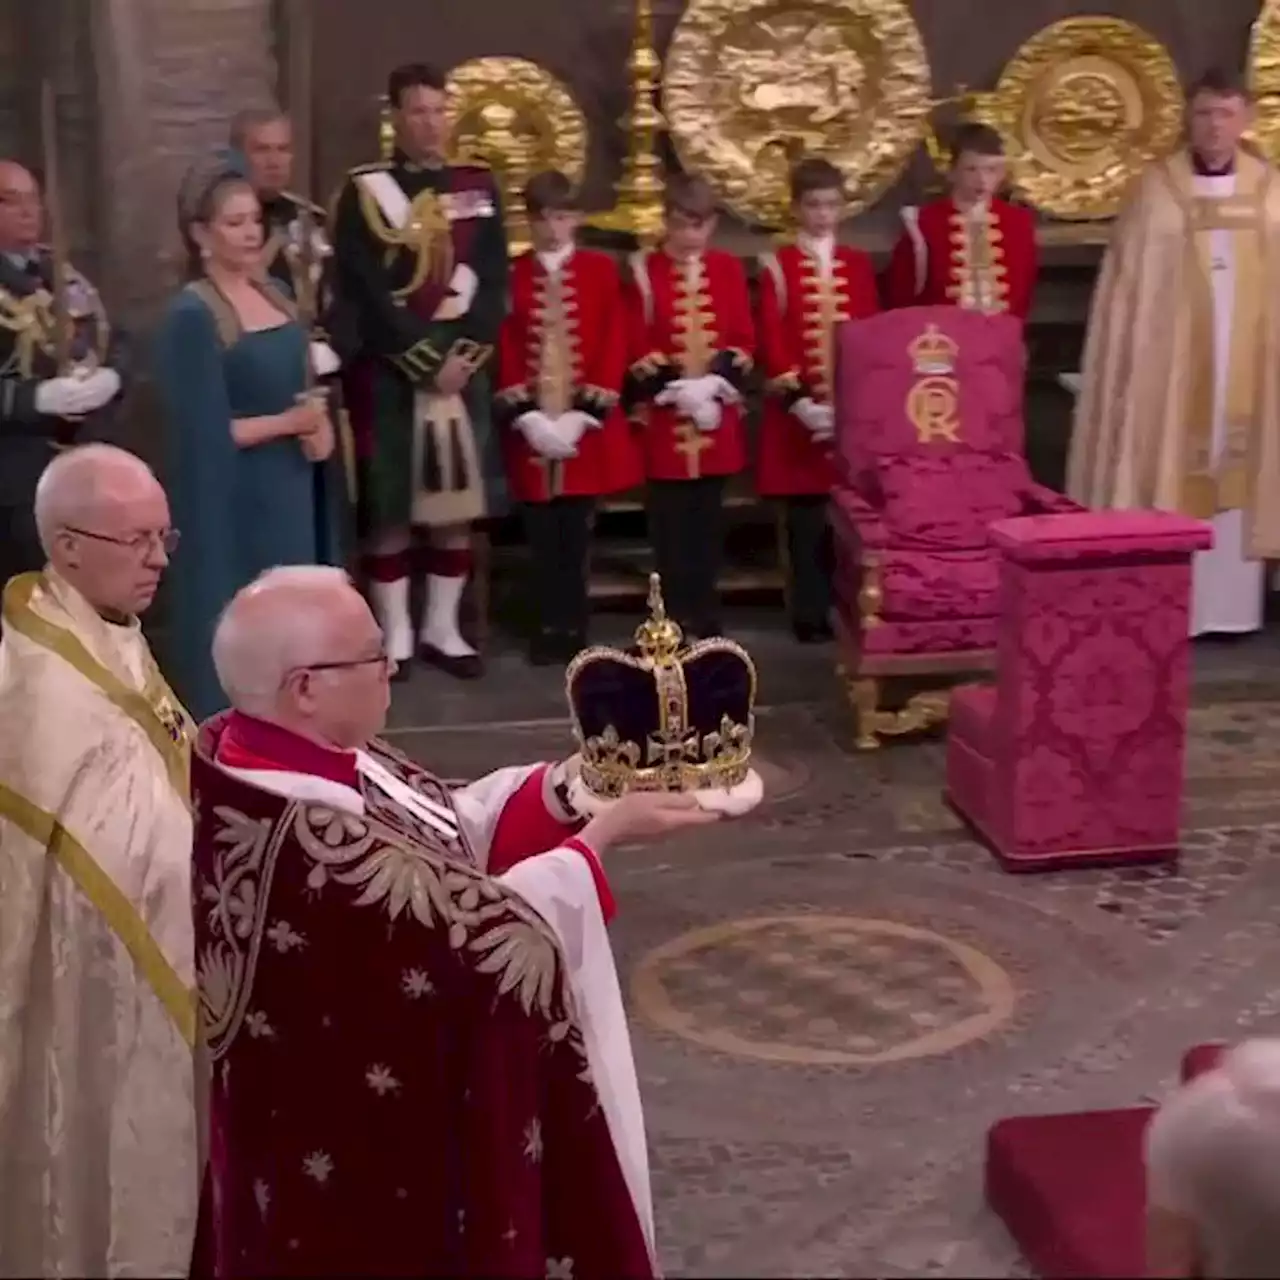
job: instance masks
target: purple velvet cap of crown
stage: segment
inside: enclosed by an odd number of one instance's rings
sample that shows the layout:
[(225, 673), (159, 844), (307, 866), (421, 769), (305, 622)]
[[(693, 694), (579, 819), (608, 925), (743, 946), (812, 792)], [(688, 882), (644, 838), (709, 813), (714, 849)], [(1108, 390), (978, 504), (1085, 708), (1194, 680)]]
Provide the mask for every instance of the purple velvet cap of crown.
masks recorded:
[[(602, 735), (612, 726), (621, 740), (644, 745), (661, 731), (663, 721), (655, 671), (645, 668), (636, 649), (626, 652), (636, 665), (603, 653), (578, 668), (573, 674), (568, 692), (573, 713), (584, 739)], [(750, 724), (757, 680), (751, 662), (739, 650), (719, 647), (721, 643), (713, 640), (696, 644), (677, 658), (686, 694), (679, 715), (686, 728), (701, 737), (718, 731), (725, 716), (738, 726)]]

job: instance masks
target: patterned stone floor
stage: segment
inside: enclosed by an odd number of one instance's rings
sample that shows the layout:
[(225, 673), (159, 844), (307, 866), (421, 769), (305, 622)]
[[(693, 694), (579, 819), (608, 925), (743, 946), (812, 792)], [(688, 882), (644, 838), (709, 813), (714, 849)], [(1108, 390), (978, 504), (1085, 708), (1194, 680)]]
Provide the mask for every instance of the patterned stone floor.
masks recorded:
[[(1109, 871), (1015, 878), (1001, 874), (941, 802), (941, 743), (898, 744), (875, 755), (854, 755), (827, 652), (797, 649), (758, 617), (730, 620), (762, 667), (759, 755), (771, 800), (731, 832), (616, 852), (609, 867), (621, 910), (613, 932), (627, 991), (650, 1136), (660, 1236), (671, 1276), (1018, 1276), (1024, 1264), (981, 1205), (981, 1143), (988, 1124), (1007, 1113), (1127, 1104), (1165, 1091), (1186, 1044), (1280, 1026), (1280, 803), (1280, 636), (1197, 649), (1183, 854), (1177, 871)], [(400, 745), (455, 777), (570, 750), (558, 678), (526, 671), (515, 651), (500, 655), (488, 680), (469, 690), (420, 674), (397, 698), (394, 721)]]

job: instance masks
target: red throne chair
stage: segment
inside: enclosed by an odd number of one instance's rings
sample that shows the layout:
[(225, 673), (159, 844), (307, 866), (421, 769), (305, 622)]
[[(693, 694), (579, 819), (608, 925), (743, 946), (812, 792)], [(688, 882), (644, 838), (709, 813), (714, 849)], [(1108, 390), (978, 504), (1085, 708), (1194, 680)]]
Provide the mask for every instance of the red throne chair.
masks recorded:
[[(984, 1186), (988, 1207), (1000, 1218), (1037, 1275), (1058, 1278), (1145, 1276), (1145, 1198), (1144, 1134), (1155, 1108), (1143, 1106), (1116, 1110), (1012, 1117), (998, 1121), (988, 1133)], [(1215, 1042), (1194, 1047), (1183, 1056), (1181, 1078), (1185, 1082), (1216, 1067), (1228, 1046)]]
[(836, 340), (837, 478), (830, 510), (836, 550), (835, 621), (841, 669), (857, 724), (856, 746), (874, 750), (882, 737), (925, 729), (947, 718), (947, 692), (917, 692), (896, 712), (882, 708), (882, 684), (888, 677), (946, 677), (989, 670), (993, 664), (999, 611), (999, 558), (987, 535), (991, 523), (1019, 515), (1079, 510), (1075, 503), (1033, 482), (1025, 462), (1022, 411), (1026, 360), (1021, 323), (1012, 317), (941, 307), (898, 310), (843, 326)]
[(1178, 852), (1189, 692), (1190, 647), (1188, 637), (1192, 555), (1212, 543), (1210, 525), (1170, 513), (1107, 511), (997, 521), (989, 530), (999, 564), (1001, 606), (996, 684), (966, 686), (953, 691), (946, 768), (947, 797), (1009, 871), (1041, 871), (1100, 864), (1140, 864), (1173, 860)]

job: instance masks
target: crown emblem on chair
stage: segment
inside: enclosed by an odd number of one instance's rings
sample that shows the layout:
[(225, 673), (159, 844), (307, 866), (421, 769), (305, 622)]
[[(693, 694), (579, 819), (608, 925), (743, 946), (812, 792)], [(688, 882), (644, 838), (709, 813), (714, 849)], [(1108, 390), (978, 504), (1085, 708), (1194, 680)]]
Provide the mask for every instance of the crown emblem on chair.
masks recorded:
[(581, 779), (589, 794), (609, 801), (632, 791), (690, 791), (735, 787), (748, 777), (753, 733), (757, 677), (754, 663), (744, 647), (724, 638), (711, 638), (686, 646), (680, 626), (666, 615), (659, 576), (650, 576), (647, 619), (636, 629), (634, 647), (625, 650), (596, 646), (577, 654), (566, 671), (566, 686), (574, 732), (582, 758)]
[(912, 341), (908, 349), (916, 373), (929, 376), (941, 376), (953, 373), (959, 352), (958, 344), (931, 323), (925, 331)]

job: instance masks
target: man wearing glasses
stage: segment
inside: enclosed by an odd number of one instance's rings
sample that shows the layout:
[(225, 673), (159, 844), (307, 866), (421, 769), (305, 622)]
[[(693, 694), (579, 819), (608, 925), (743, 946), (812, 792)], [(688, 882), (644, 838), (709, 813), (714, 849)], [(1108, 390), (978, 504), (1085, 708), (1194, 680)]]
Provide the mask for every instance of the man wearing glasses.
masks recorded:
[(387, 713), (393, 656), (370, 609), (341, 570), (311, 566), (273, 569), (232, 599), (215, 632), (212, 657), (233, 710), (202, 725), (192, 758), (192, 793), (197, 814), (193, 863), (199, 989), (211, 1063), (210, 1157), (194, 1274), (282, 1275), (652, 1276), (656, 1274), (647, 1154), (631, 1046), (606, 926), (613, 904), (602, 861), (615, 845), (713, 821), (691, 795), (633, 793), (585, 823), (570, 800), (578, 760), (505, 768), (456, 788), (377, 740)]
[[(15, 574), (39, 569), (45, 561), (32, 516), (32, 495), (37, 481), (58, 446), (105, 438), (112, 406), (121, 392), (118, 341), (113, 338), (106, 311), (94, 286), (70, 264), (61, 283), (61, 306), (55, 305), (54, 259), (48, 246), (43, 243), (45, 211), (41, 188), (32, 173), (15, 162), (0, 159), (0, 587)], [(67, 341), (61, 354), (56, 333), (59, 317), (67, 328)]]
[(66, 451), (47, 466), (35, 490), (34, 517), (47, 562), (43, 571), (15, 576), (4, 591), (0, 661), (0, 1183), (0, 1274), (187, 1274), (199, 1191), (194, 1068), (194, 974), (190, 892), (191, 828), (187, 768), (193, 727), (157, 669), (137, 619), (153, 598), (176, 541), (164, 491), (136, 456), (94, 443)]

